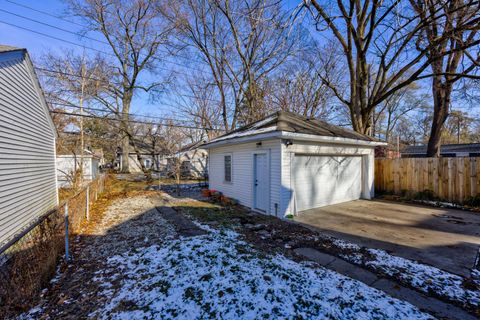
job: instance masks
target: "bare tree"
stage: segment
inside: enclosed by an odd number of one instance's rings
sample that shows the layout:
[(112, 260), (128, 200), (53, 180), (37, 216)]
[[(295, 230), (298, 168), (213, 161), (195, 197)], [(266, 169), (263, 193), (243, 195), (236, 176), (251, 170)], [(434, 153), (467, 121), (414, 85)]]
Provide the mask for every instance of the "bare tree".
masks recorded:
[(109, 84), (103, 87), (103, 94), (94, 95), (97, 102), (117, 115), (121, 121), (121, 129), (123, 133), (122, 146), (122, 171), (129, 172), (128, 155), (130, 144), (134, 143), (129, 125), (131, 104), (136, 92), (141, 91), (151, 94), (158, 93), (165, 81), (158, 75), (156, 77), (160, 81), (142, 81), (141, 75), (147, 72), (156, 73), (156, 67), (161, 60), (159, 55), (161, 47), (168, 45), (170, 35), (174, 27), (163, 18), (162, 11), (167, 3), (153, 0), (134, 0), (130, 1), (114, 0), (69, 0), (69, 6), (72, 14), (83, 19), (88, 27), (87, 31), (99, 32), (106, 41), (110, 50), (109, 61), (113, 72), (109, 73), (110, 79)]
[[(76, 54), (71, 51), (68, 51), (61, 56), (58, 56), (51, 53), (42, 57), (41, 63), (45, 68), (42, 69), (46, 76), (44, 82), (49, 102), (55, 107), (72, 107), (79, 108), (79, 113), (78, 122), (80, 129), (80, 161), (79, 168), (83, 171), (83, 166), (85, 145), (84, 124), (84, 105), (93, 100), (96, 93), (103, 86), (102, 82), (108, 80), (105, 76), (105, 61), (100, 55), (92, 56), (87, 56), (84, 52), (81, 56)], [(83, 181), (83, 173), (80, 171), (80, 185)]]
[(404, 118), (408, 113), (412, 114), (426, 103), (426, 96), (421, 94), (416, 94), (420, 87), (414, 83), (412, 83), (391, 95), (378, 106), (374, 115), (373, 124), (373, 130), (372, 134), (382, 138), (389, 143), (392, 137), (392, 133), (400, 119)]
[(427, 157), (439, 156), (442, 132), (445, 122), (448, 117), (451, 104), (452, 93), (456, 82), (466, 77), (474, 77), (472, 73), (480, 66), (480, 56), (478, 52), (480, 41), (480, 5), (478, 1), (466, 0), (436, 1), (424, 0), (422, 1), (411, 1), (412, 5), (422, 20), (427, 19), (431, 22), (422, 26), (422, 33), (417, 43), (417, 47), (420, 52), (426, 52), (427, 57), (431, 60), (433, 105), (434, 109), (432, 125), (427, 150)]
[[(418, 42), (424, 30), (445, 16), (436, 10), (425, 10), (422, 6), (421, 14), (406, 2), (393, 0), (389, 1), (372, 0), (368, 1), (338, 1), (334, 3), (328, 1), (310, 0), (303, 5), (311, 12), (318, 30), (325, 34), (327, 30), (342, 52), (339, 56), (339, 63), (343, 63), (347, 71), (346, 82), (346, 90), (331, 82), (327, 73), (321, 74), (324, 83), (328, 85), (338, 100), (348, 107), (353, 129), (364, 134), (371, 134), (372, 118), (375, 108), (393, 94), (416, 80), (433, 76), (429, 72), (431, 64), (450, 52), (446, 50), (432, 55), (431, 50), (451, 39), (452, 34), (472, 28), (472, 18), (453, 25), (449, 32), (439, 33), (418, 50)], [(475, 45), (476, 41), (463, 43), (451, 50), (456, 51)], [(441, 3), (439, 0), (431, 3)]]
[(333, 95), (330, 89), (324, 83), (319, 75), (319, 69), (328, 70), (332, 80), (335, 76), (340, 77), (341, 73), (335, 70), (335, 56), (331, 50), (320, 50), (316, 49), (303, 52), (298, 57), (303, 63), (298, 63), (297, 61), (288, 63), (281, 73), (270, 81), (270, 87), (267, 96), (271, 111), (278, 110), (284, 110), (294, 112), (307, 117), (327, 119), (331, 117), (335, 107), (332, 101)]
[[(203, 129), (206, 136), (209, 140), (214, 138), (223, 132), (221, 109), (222, 109), (221, 104), (218, 100), (215, 88), (207, 78), (201, 75), (196, 76), (186, 80), (186, 85), (182, 85), (182, 89), (177, 89), (178, 95), (177, 102), (182, 112), (188, 119), (192, 119), (193, 124), (198, 127)], [(189, 93), (188, 96), (182, 95), (182, 91), (186, 91)]]
[(208, 67), (215, 87), (218, 92), (219, 108), (224, 130), (228, 132), (236, 127), (239, 122), (245, 123), (255, 120), (260, 116), (264, 106), (264, 92), (262, 87), (265, 83), (265, 78), (280, 66), (292, 54), (298, 34), (292, 32), (288, 14), (284, 12), (280, 2), (271, 0), (244, 0), (232, 2), (228, 0), (185, 0), (173, 11), (171, 19), (178, 22), (180, 36), (180, 40), (195, 52), (195, 56), (200, 57)]

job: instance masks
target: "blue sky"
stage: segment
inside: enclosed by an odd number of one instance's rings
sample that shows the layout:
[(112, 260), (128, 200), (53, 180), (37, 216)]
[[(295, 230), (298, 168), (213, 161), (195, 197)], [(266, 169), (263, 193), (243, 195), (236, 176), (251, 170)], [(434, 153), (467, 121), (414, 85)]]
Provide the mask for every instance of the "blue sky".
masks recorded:
[[(1, 43), (26, 48), (35, 61), (47, 52), (55, 52), (60, 53), (67, 48), (80, 53), (84, 50), (80, 47), (12, 26), (4, 23), (12, 24), (26, 28), (90, 47), (109, 52), (107, 46), (92, 40), (84, 39), (72, 34), (30, 21), (3, 11), (4, 10), (75, 32), (80, 31), (82, 21), (74, 20), (70, 17), (66, 18), (65, 12), (66, 6), (63, 1), (55, 0), (30, 1), (26, 0), (0, 0), (0, 31)], [(132, 105), (132, 112), (137, 114), (154, 115), (163, 115), (176, 116), (175, 98), (165, 94), (160, 102), (150, 103), (144, 93), (136, 97)], [(193, 72), (187, 68), (166, 62), (163, 67), (167, 69), (172, 68), (176, 70), (179, 77), (184, 77)], [(467, 106), (466, 102), (459, 100), (454, 103), (454, 109), (470, 109), (470, 113), (477, 114), (480, 110), (479, 106)], [(20, 4), (58, 16), (63, 16), (65, 20), (55, 18), (15, 4), (11, 2)], [(294, 8), (299, 1), (290, 0), (285, 4), (290, 9)], [(187, 65), (193, 64), (180, 58), (175, 58), (175, 62)], [(101, 36), (89, 33), (88, 36), (102, 40)], [(198, 63), (194, 68), (199, 68)]]
[[(25, 28), (86, 46), (109, 52), (107, 45), (94, 41), (82, 38), (72, 34), (13, 15), (12, 13), (50, 24), (54, 26), (75, 32), (82, 30), (82, 21), (75, 20), (70, 17), (66, 18), (65, 12), (67, 7), (62, 1), (54, 0), (31, 1), (19, 0), (0, 0), (0, 33), (1, 43), (18, 47), (26, 48), (34, 60), (38, 60), (43, 55), (49, 52), (60, 53), (66, 49), (73, 50), (81, 54), (84, 49), (80, 47), (36, 33), (13, 26), (11, 25), (16, 25)], [(133, 113), (149, 115), (171, 115), (175, 113), (174, 107), (165, 105), (171, 100), (165, 95), (164, 102), (149, 103), (147, 95), (142, 94), (135, 98), (131, 108)], [(55, 18), (51, 16), (14, 4), (15, 2), (56, 16), (63, 17), (65, 20)], [(96, 39), (103, 40), (101, 36), (89, 33), (88, 36)], [(176, 69), (184, 69), (181, 67), (175, 66)], [(165, 67), (175, 67), (167, 64)], [(96, 52), (86, 49), (87, 52)]]

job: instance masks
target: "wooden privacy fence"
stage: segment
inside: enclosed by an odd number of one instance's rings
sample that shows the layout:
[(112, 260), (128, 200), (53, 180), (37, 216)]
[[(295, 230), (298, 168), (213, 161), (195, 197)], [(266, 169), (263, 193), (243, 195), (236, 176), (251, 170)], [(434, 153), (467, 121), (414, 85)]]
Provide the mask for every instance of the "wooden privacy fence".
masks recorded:
[(390, 192), (398, 195), (405, 194), (413, 194), (427, 190), (432, 191), (435, 196), (441, 199), (451, 201), (461, 202), (472, 197), (480, 196), (480, 157), (461, 157), (457, 158), (411, 158), (389, 159), (375, 159), (375, 189), (380, 192)]

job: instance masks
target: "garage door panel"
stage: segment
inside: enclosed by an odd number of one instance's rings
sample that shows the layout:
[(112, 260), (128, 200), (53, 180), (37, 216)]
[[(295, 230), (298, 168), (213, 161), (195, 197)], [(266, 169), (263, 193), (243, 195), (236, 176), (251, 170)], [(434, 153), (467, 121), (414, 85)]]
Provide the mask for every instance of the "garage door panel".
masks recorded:
[(300, 211), (322, 206), (353, 200), (361, 198), (362, 163), (361, 157), (355, 156), (320, 156), (298, 155), (294, 157), (294, 162), (292, 168), (292, 173), (294, 185), (295, 199), (297, 211)]

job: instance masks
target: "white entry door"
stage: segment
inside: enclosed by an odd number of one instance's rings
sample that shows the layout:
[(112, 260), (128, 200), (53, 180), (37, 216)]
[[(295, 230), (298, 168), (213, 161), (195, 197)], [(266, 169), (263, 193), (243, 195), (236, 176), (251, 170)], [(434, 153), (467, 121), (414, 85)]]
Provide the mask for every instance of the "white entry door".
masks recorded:
[(267, 158), (267, 154), (254, 154), (254, 208), (262, 211), (267, 212), (269, 200), (268, 191), (268, 181), (269, 175)]
[(296, 155), (293, 162), (292, 171), (296, 211), (301, 211), (318, 207), (339, 203), (358, 199), (361, 197), (362, 185), (362, 158), (359, 156), (326, 156)]

